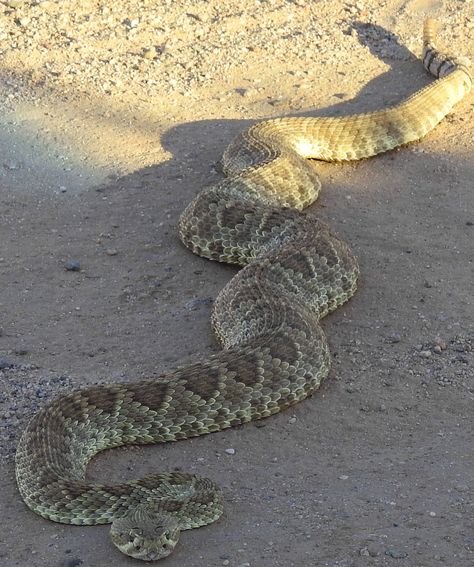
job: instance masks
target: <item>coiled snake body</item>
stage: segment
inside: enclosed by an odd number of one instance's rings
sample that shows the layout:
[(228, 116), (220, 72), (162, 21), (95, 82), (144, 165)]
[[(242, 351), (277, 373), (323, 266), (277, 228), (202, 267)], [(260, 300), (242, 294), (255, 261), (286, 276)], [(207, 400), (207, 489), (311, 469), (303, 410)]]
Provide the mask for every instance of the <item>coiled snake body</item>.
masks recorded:
[(16, 454), (16, 473), (19, 490), (27, 506), (44, 517), (59, 522), (74, 524), (112, 523), (111, 533), (114, 543), (127, 554), (148, 561), (169, 555), (180, 531), (217, 521), (222, 512), (222, 492), (212, 481), (182, 473), (159, 474), (118, 485), (94, 485), (85, 480), (86, 465), (97, 452), (122, 445), (166, 442), (209, 433), (275, 414), (310, 395), (327, 375), (330, 367), (328, 345), (318, 320), (353, 296), (359, 267), (348, 246), (320, 221), (300, 211), (316, 199), (320, 185), (315, 171), (303, 158), (314, 158), (329, 161), (365, 158), (419, 138), (433, 128), (470, 89), (472, 81), (465, 62), (439, 53), (433, 45), (434, 21), (426, 21), (424, 31), (423, 65), (438, 79), (397, 106), (368, 114), (331, 118), (282, 118), (256, 124), (238, 136), (225, 152), (223, 162), (227, 179), (200, 192), (181, 215), (179, 226), (180, 238), (193, 252), (210, 259), (238, 264), (243, 268), (218, 295), (212, 317), (213, 327), (224, 348), (219, 354), (158, 379), (92, 387), (63, 396), (35, 415), (22, 435)]

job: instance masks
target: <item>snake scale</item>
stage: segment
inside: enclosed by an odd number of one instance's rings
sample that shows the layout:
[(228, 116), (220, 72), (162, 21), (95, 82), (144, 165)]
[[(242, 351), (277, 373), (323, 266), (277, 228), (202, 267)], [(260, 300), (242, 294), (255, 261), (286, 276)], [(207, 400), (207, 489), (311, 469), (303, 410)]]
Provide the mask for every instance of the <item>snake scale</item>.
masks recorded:
[(365, 158), (417, 139), (432, 129), (473, 86), (466, 60), (441, 53), (434, 47), (435, 22), (427, 19), (424, 28), (423, 66), (438, 79), (396, 106), (367, 114), (339, 117), (274, 119), (255, 124), (238, 136), (226, 150), (222, 160), (226, 179), (201, 191), (180, 216), (179, 229), (181, 239), (193, 252), (209, 259), (237, 264), (243, 268), (222, 290), (215, 301), (211, 323), (224, 349), (210, 358), (161, 377), (132, 383), (94, 386), (62, 396), (34, 416), (23, 433), (16, 452), (16, 479), (22, 498), (33, 511), (53, 521), (81, 525), (112, 523), (111, 538), (122, 552), (147, 561), (165, 557), (173, 550), (180, 532), (216, 521), (223, 511), (222, 491), (210, 480), (179, 472), (157, 474), (118, 485), (93, 484), (85, 480), (87, 464), (99, 451), (123, 445), (157, 443), (189, 438), (270, 416), (306, 398), (318, 388), (330, 369), (330, 354), (319, 320), (351, 297), (355, 291), (359, 267), (349, 247), (322, 222), (301, 211), (316, 199), (321, 185), (314, 170), (304, 158), (332, 161)]

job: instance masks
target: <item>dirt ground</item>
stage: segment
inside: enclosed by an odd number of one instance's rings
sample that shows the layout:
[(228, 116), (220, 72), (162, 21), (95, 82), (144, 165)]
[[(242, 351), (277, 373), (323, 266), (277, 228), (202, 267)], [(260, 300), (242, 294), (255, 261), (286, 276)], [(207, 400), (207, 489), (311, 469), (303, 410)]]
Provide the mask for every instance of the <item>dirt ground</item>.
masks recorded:
[[(220, 178), (218, 159), (234, 135), (258, 119), (281, 115), (339, 115), (376, 109), (400, 100), (431, 81), (419, 63), (421, 22), (429, 14), (442, 19), (441, 38), (450, 48), (474, 60), (474, 4), (469, 0), (306, 1), (284, 0), (66, 2), (1, 2), (0, 6), (0, 90), (4, 103), (0, 118), (0, 388), (1, 508), (0, 563), (6, 567), (85, 567), (138, 565), (118, 552), (108, 540), (108, 527), (68, 527), (41, 519), (25, 507), (15, 486), (13, 455), (20, 434), (32, 414), (57, 395), (87, 384), (147, 378), (210, 355), (218, 349), (208, 327), (212, 301), (236, 269), (197, 258), (180, 244), (175, 228), (181, 210), (202, 187)], [(90, 478), (116, 481), (176, 468), (213, 478), (225, 488), (226, 511), (222, 519), (208, 527), (184, 533), (175, 552), (162, 564), (172, 566), (288, 567), (327, 566), (468, 567), (474, 565), (473, 484), (473, 375), (474, 99), (470, 96), (422, 141), (375, 158), (351, 164), (313, 163), (322, 178), (323, 192), (310, 213), (327, 220), (350, 243), (360, 259), (362, 278), (356, 297), (324, 321), (334, 360), (331, 375), (317, 394), (288, 411), (263, 422), (168, 446), (121, 449), (99, 456), (90, 466)], [(65, 262), (80, 262), (80, 271), (65, 270)]]

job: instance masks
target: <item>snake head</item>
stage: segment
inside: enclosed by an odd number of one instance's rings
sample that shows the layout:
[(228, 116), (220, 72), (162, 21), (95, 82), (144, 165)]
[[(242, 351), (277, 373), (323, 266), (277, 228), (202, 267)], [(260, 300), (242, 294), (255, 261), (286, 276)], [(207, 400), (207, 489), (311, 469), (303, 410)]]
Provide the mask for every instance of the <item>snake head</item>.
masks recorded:
[(179, 538), (180, 530), (177, 520), (169, 515), (154, 513), (145, 506), (139, 506), (123, 516), (114, 520), (110, 530), (111, 539), (118, 549), (128, 556), (146, 561), (152, 561), (164, 558), (172, 552)]

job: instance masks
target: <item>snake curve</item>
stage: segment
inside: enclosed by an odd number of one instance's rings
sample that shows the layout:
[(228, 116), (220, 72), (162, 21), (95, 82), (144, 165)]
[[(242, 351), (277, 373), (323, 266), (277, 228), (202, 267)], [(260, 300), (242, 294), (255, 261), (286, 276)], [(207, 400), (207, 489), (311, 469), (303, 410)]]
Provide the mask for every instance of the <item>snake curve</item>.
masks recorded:
[(99, 451), (123, 445), (157, 443), (190, 438), (269, 416), (301, 401), (317, 389), (330, 370), (330, 354), (319, 320), (350, 298), (356, 290), (358, 264), (348, 245), (319, 220), (301, 211), (317, 198), (321, 182), (305, 158), (333, 161), (362, 159), (418, 139), (432, 129), (473, 86), (466, 60), (438, 52), (434, 44), (435, 23), (431, 18), (424, 23), (423, 65), (437, 79), (398, 105), (367, 114), (340, 117), (271, 119), (251, 126), (233, 141), (222, 156), (226, 179), (201, 191), (180, 216), (179, 232), (182, 242), (195, 253), (213, 260), (237, 264), (242, 268), (216, 297), (211, 322), (224, 350), (209, 358), (159, 378), (130, 383), (94, 386), (61, 396), (34, 416), (24, 431), (16, 452), (16, 479), (21, 496), (29, 508), (45, 518), (62, 523), (85, 525), (112, 523), (112, 540), (124, 553), (143, 560), (156, 560), (171, 553), (180, 531), (217, 521), (223, 510), (221, 490), (210, 480), (179, 472), (157, 474), (118, 485), (93, 484), (85, 480), (87, 464)]

